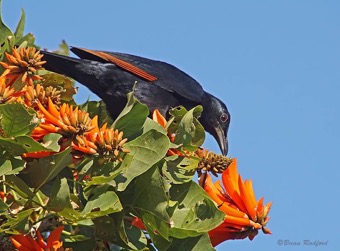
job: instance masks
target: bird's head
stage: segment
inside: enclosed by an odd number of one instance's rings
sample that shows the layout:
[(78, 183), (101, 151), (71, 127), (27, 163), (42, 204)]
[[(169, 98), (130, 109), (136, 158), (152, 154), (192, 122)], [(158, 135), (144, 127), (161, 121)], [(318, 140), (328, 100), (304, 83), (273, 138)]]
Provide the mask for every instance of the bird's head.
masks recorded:
[(227, 155), (228, 151), (228, 137), (227, 137), (230, 121), (230, 115), (226, 106), (223, 102), (209, 93), (205, 93), (203, 101), (202, 100), (203, 110), (202, 115), (200, 119), (201, 122), (206, 131), (210, 133), (215, 139), (218, 143), (221, 151), (223, 155)]

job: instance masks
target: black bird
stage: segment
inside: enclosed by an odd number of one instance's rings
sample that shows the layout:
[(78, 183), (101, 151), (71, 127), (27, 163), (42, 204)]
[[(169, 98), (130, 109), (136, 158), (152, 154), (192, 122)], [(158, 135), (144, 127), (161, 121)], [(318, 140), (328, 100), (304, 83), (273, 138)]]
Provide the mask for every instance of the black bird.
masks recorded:
[(228, 143), (227, 136), (230, 120), (230, 115), (226, 106), (222, 101), (210, 94), (204, 91), (200, 84), (187, 74), (175, 67), (167, 63), (127, 54), (112, 52), (106, 52), (72, 47), (71, 51), (81, 58), (79, 59), (43, 51), (46, 69), (70, 77), (84, 85), (101, 98), (106, 105), (109, 113), (113, 119), (117, 117), (126, 104), (126, 97), (127, 93), (132, 91), (133, 85), (137, 82), (134, 94), (139, 101), (147, 105), (150, 111), (157, 109), (165, 116), (168, 116), (168, 110), (174, 107), (181, 105), (188, 109), (190, 109), (198, 105), (203, 105), (203, 111), (199, 120), (207, 132), (213, 135), (218, 143), (223, 155), (226, 155), (228, 151)]

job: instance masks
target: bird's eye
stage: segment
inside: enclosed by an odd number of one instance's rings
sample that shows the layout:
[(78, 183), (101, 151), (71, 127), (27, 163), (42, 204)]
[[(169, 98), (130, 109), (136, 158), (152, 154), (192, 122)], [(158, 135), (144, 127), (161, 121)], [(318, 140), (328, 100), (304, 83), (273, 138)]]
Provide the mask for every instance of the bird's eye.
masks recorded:
[(220, 116), (220, 120), (224, 123), (228, 121), (227, 120), (229, 119), (229, 116), (225, 113), (224, 113)]

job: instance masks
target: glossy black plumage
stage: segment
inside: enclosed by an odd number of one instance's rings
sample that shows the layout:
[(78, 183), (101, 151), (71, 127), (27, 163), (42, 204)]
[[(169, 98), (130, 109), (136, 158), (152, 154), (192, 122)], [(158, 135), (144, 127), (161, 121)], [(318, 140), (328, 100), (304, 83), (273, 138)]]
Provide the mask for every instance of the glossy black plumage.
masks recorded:
[[(210, 94), (204, 91), (200, 84), (187, 74), (172, 65), (162, 62), (127, 54), (110, 52), (105, 52), (93, 51), (74, 47), (70, 50), (82, 59), (80, 59), (44, 52), (44, 56), (43, 60), (47, 61), (45, 68), (51, 71), (63, 74), (74, 79), (87, 87), (101, 98), (105, 103), (109, 113), (112, 118), (117, 117), (126, 104), (126, 94), (131, 91), (136, 81), (137, 81), (134, 94), (139, 101), (147, 105), (150, 111), (157, 109), (167, 117), (169, 109), (180, 105), (190, 109), (197, 105), (203, 105), (203, 112), (200, 120), (206, 131), (213, 135), (217, 141), (223, 154), (226, 155), (228, 150), (227, 135), (230, 119), (230, 115), (224, 103)], [(107, 59), (110, 57), (114, 59), (122, 60), (155, 77), (153, 81), (133, 71), (120, 66)]]

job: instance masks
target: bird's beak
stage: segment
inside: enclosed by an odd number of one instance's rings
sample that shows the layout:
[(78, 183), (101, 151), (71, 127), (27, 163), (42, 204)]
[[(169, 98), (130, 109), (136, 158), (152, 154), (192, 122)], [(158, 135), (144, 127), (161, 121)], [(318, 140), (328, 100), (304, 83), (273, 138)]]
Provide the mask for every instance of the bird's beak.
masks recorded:
[(218, 127), (216, 131), (217, 133), (217, 141), (219, 145), (221, 151), (224, 156), (226, 156), (228, 152), (228, 140), (226, 136), (225, 135), (224, 130), (220, 127)]

